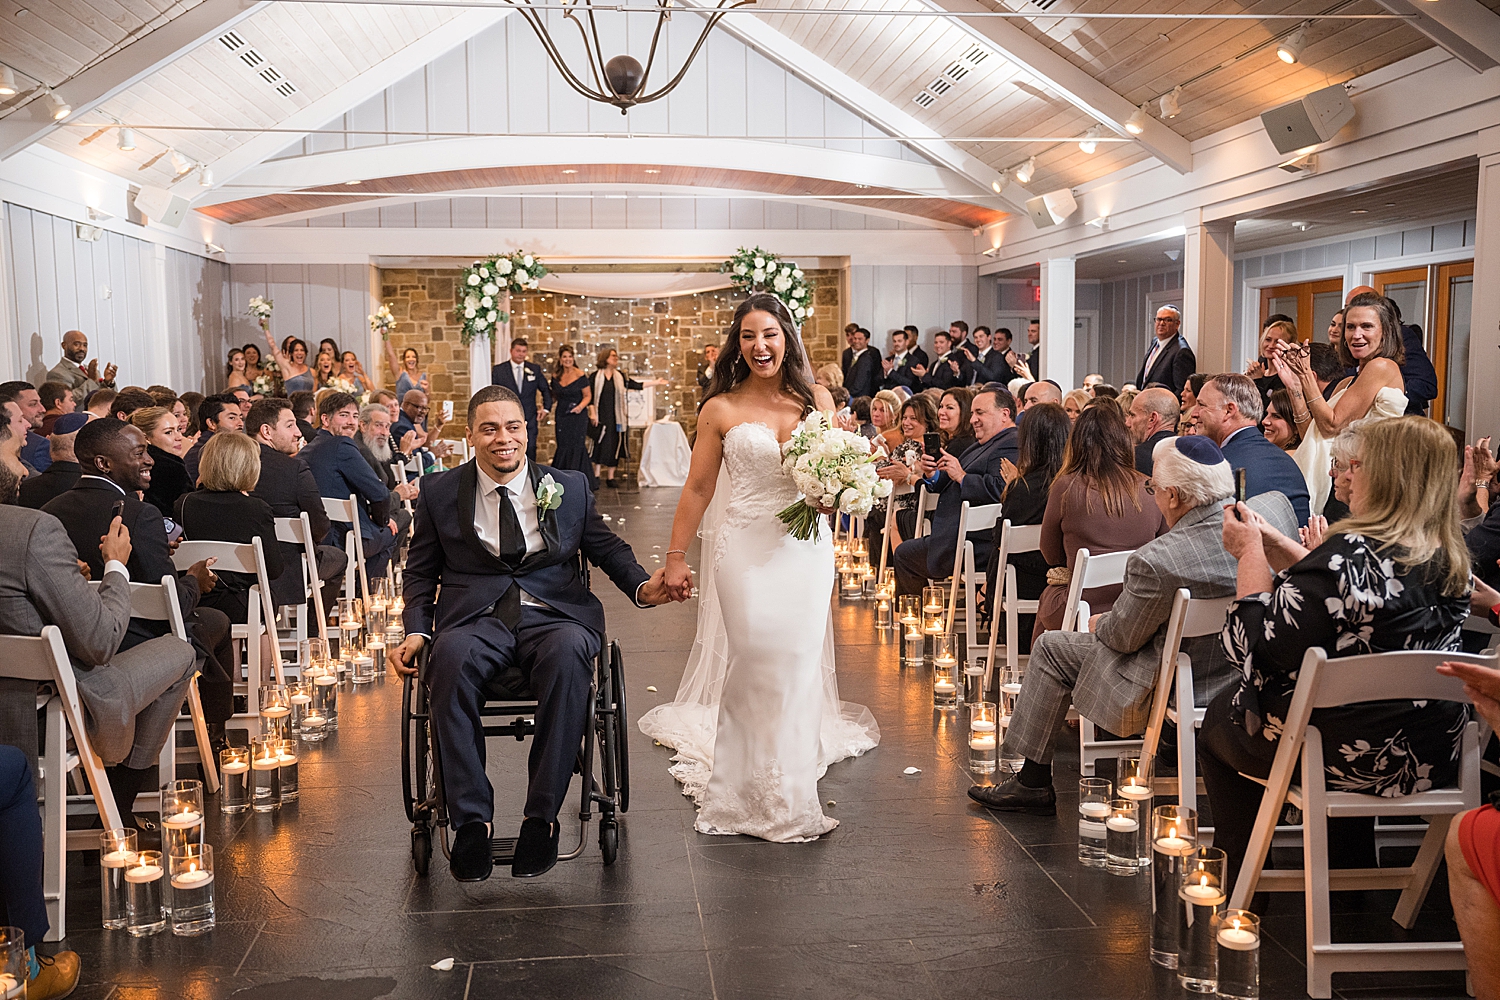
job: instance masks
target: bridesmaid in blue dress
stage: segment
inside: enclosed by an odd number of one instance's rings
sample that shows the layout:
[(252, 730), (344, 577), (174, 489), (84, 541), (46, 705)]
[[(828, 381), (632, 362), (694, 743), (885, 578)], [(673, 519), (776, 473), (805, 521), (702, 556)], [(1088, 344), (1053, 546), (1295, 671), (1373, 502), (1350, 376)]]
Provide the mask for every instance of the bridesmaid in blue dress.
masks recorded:
[(550, 463), (553, 467), (583, 472), (593, 482), (592, 466), (586, 445), (589, 427), (587, 410), (592, 397), (592, 389), (586, 376), (576, 365), (575, 353), (571, 345), (563, 345), (558, 352), (558, 362), (551, 384), (552, 392), (557, 404), (555, 412), (555, 450)]
[(283, 394), (289, 397), (293, 392), (314, 389), (313, 379), (306, 361), (308, 352), (306, 343), (295, 337), (289, 337), (284, 340), (282, 348), (278, 350), (268, 332), (267, 339), (281, 372)]

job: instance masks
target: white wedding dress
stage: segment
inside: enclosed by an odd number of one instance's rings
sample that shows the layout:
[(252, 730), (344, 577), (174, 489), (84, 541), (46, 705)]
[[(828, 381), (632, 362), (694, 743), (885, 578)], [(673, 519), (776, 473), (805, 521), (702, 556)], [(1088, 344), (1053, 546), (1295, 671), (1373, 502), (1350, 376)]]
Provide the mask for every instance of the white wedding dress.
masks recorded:
[(835, 677), (830, 602), (835, 575), (831, 540), (825, 528), (817, 540), (798, 541), (775, 515), (800, 495), (781, 466), (781, 450), (774, 432), (763, 423), (741, 423), (724, 436), (723, 461), (714, 500), (703, 519), (697, 638), (675, 701), (652, 708), (638, 723), (643, 732), (677, 751), (670, 771), (699, 806), (695, 829), (706, 834), (745, 834), (780, 843), (812, 840), (836, 827), (838, 821), (824, 816), (816, 784), (831, 763), (864, 752), (879, 743), (879, 729), (866, 707), (840, 702)]

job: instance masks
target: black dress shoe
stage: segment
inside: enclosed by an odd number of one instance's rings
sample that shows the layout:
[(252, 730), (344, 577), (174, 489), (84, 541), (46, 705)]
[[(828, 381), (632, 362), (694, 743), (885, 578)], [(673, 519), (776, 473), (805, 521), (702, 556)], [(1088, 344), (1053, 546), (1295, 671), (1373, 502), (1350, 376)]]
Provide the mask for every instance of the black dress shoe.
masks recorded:
[(487, 824), (483, 822), (470, 822), (457, 829), (450, 855), (450, 871), (456, 880), (464, 882), (482, 881), (489, 878), (493, 869), (493, 859), (491, 841)]
[(1024, 786), (1014, 777), (997, 786), (973, 786), (968, 791), (969, 797), (989, 808), (1001, 811), (1018, 812), (1041, 815), (1056, 815), (1056, 792), (1052, 785), (1041, 788), (1032, 788)]
[(529, 817), (523, 820), (515, 850), (512, 868), (512, 877), (525, 878), (540, 876), (554, 867), (558, 859), (558, 846), (560, 825), (551, 824), (536, 818)]

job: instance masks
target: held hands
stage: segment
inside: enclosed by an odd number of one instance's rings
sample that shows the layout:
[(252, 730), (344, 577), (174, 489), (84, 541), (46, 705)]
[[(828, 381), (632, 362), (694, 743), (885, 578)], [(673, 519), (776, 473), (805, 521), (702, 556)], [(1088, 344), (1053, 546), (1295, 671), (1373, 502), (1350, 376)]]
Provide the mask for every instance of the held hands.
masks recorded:
[(121, 517), (117, 516), (112, 519), (108, 530), (100, 539), (100, 553), (105, 563), (112, 560), (127, 564), (132, 552), (132, 545), (129, 532), (124, 526)]
[(691, 595), (691, 571), (688, 571), (689, 579), (687, 588), (669, 586), (667, 582), (668, 570), (664, 567), (657, 570), (646, 583), (641, 586), (637, 595), (640, 602), (647, 605), (656, 606), (671, 602), (680, 602), (688, 600)]
[(645, 595), (654, 583), (666, 589), (671, 600), (684, 601), (691, 597), (694, 588), (692, 572), (686, 561), (685, 556), (680, 553), (674, 553), (667, 556), (666, 565), (654, 575), (642, 589), (642, 600), (648, 603), (658, 603), (649, 600)]
[(405, 677), (416, 675), (415, 657), (425, 644), (426, 640), (422, 635), (408, 635), (400, 645), (390, 648), (387, 653), (387, 665), (399, 676)]

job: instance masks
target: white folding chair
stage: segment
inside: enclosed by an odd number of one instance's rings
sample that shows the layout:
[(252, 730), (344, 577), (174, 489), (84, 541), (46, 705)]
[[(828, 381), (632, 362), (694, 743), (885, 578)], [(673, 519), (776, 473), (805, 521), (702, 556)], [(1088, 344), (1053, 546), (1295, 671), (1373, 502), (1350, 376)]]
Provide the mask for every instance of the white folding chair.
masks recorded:
[[(39, 637), (0, 635), (0, 677), (33, 681), (50, 687), (38, 690), (38, 708), (46, 711), (46, 737), (41, 759), (42, 783), (40, 790), (44, 831), (43, 892), (50, 926), (44, 940), (57, 941), (66, 936), (66, 851), (99, 848), (98, 831), (77, 831), (77, 837), (67, 834), (67, 774), (77, 766), (84, 771), (96, 808), (106, 828), (119, 829), (121, 822), (101, 759), (94, 752), (85, 727), (84, 714), (73, 670), (59, 628), (51, 625), (44, 627)], [(67, 753), (67, 737), (72, 734), (76, 753)], [(13, 858), (6, 858), (5, 864), (19, 863)]]
[(978, 645), (975, 552), (974, 544), (968, 539), (969, 532), (992, 531), (1001, 513), (1001, 503), (973, 506), (967, 501), (963, 501), (960, 510), (960, 518), (948, 602), (946, 630), (951, 633), (954, 629), (959, 589), (962, 582), (965, 600), (964, 608), (965, 616), (966, 650), (974, 650)]
[(275, 518), (276, 541), (299, 546), (299, 560), (303, 582), (303, 604), (294, 607), (296, 614), (296, 625), (293, 640), (300, 649), (300, 642), (309, 636), (308, 619), (312, 618), (317, 624), (316, 632), (319, 638), (327, 640), (327, 616), (322, 602), (321, 581), (318, 575), (317, 541), (311, 530), (309, 515), (304, 511), (296, 518)]
[(344, 592), (346, 596), (355, 596), (357, 584), (360, 594), (367, 603), (369, 598), (369, 588), (358, 515), (358, 498), (352, 494), (347, 500), (328, 498), (323, 499), (326, 513), (332, 522), (350, 524), (351, 528), (345, 541), (346, 554), (348, 558), (345, 575)]
[[(401, 483), (407, 482), (405, 474), (407, 467), (398, 462), (390, 465), (390, 469), (396, 483)], [(402, 498), (402, 502), (404, 509), (410, 513), (414, 513), (414, 507), (409, 499)]]
[[(1330, 890), (1402, 889), (1392, 920), (1410, 930), (1443, 857), (1445, 840), (1453, 816), (1480, 805), (1480, 723), (1470, 720), (1463, 734), (1458, 787), (1421, 791), (1401, 798), (1332, 791), (1326, 787), (1323, 738), (1310, 718), (1314, 709), (1354, 705), (1377, 693), (1380, 699), (1468, 701), (1462, 681), (1436, 673), (1435, 666), (1448, 659), (1495, 668), (1500, 665), (1500, 655), (1493, 651), (1478, 655), (1439, 651), (1402, 651), (1328, 659), (1324, 649), (1315, 647), (1306, 651), (1253, 831), (1229, 906), (1245, 909), (1256, 890), (1305, 892), (1307, 993), (1316, 998), (1332, 997), (1331, 976), (1334, 972), (1425, 971), (1467, 968), (1461, 941), (1377, 942), (1331, 942)], [(1408, 816), (1427, 818), (1429, 826), (1415, 860), (1409, 868), (1329, 869), (1326, 818)], [(1303, 870), (1262, 870), (1284, 801), (1303, 810)], [(1292, 784), (1300, 758), (1301, 786)]]
[[(1082, 596), (1084, 589), (1123, 584), (1126, 565), (1134, 550), (1096, 555), (1092, 555), (1087, 548), (1080, 548), (1076, 556), (1060, 631), (1087, 631), (1091, 610), (1087, 601)], [(1142, 744), (1140, 740), (1097, 741), (1095, 725), (1080, 716), (1080, 773), (1084, 776), (1093, 776), (1097, 759), (1114, 757), (1119, 751), (1137, 748)]]
[(998, 631), (995, 624), (1003, 613), (1007, 632), (1006, 655), (1007, 677), (1017, 677), (1020, 668), (1019, 637), (1019, 614), (1035, 615), (1039, 609), (1039, 600), (1021, 600), (1017, 595), (1017, 576), (1014, 567), (1009, 565), (1010, 556), (1023, 553), (1040, 551), (1041, 525), (1013, 526), (1009, 520), (1002, 520), (1000, 544), (996, 552), (997, 566), (997, 593), (992, 608), (992, 623), (987, 658), (986, 690), (989, 686), (995, 661), (995, 650)]
[(938, 502), (939, 494), (929, 492), (924, 484), (918, 488), (918, 499), (914, 533), (914, 537), (922, 537), (930, 531), (929, 519), (936, 509)]

